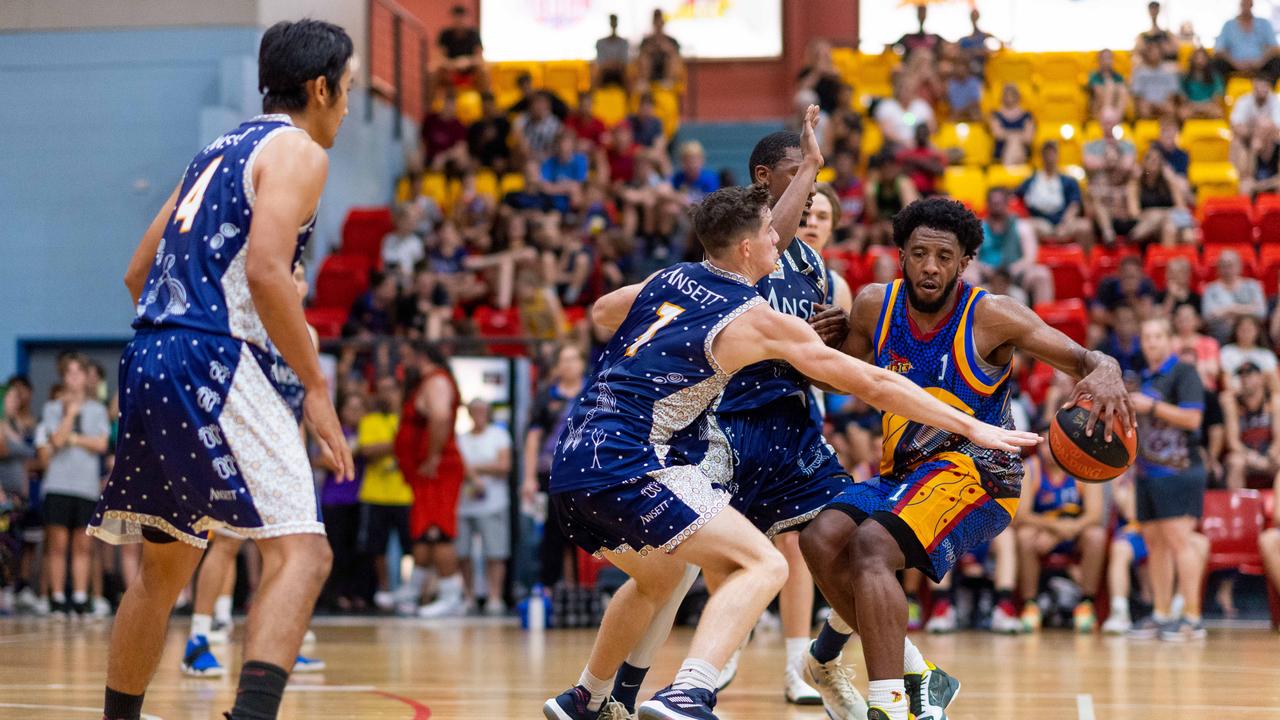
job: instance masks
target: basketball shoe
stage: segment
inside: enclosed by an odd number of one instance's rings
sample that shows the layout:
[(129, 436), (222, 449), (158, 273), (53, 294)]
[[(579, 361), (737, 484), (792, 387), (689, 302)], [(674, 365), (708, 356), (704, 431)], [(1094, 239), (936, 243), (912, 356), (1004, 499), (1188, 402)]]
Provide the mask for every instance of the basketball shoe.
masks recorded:
[(923, 626), (923, 613), (921, 603), (913, 596), (908, 596), (908, 612), (907, 631), (912, 632), (919, 631)]
[(321, 672), (326, 668), (326, 664), (322, 659), (312, 658), (299, 654), (296, 659), (293, 668), (293, 673), (310, 673)]
[(955, 632), (957, 628), (957, 618), (955, 608), (949, 601), (943, 599), (935, 602), (929, 619), (925, 626), (926, 632), (932, 634), (945, 634)]
[(548, 720), (628, 720), (631, 716), (623, 705), (608, 697), (604, 701), (600, 709), (595, 711), (589, 710), (590, 692), (582, 685), (576, 685), (558, 696), (547, 700), (543, 707), (544, 717)]
[(1084, 600), (1077, 604), (1073, 611), (1073, 624), (1076, 632), (1083, 634), (1087, 634), (1092, 633), (1096, 625), (1097, 620), (1094, 606), (1092, 601)]
[(1162, 625), (1159, 631), (1159, 639), (1168, 642), (1181, 642), (1191, 640), (1203, 640), (1208, 636), (1201, 618), (1193, 621), (1183, 617), (1172, 622)]
[(785, 699), (789, 704), (804, 705), (822, 705), (822, 699), (818, 691), (808, 684), (804, 678), (804, 672), (805, 664), (803, 655), (788, 663), (784, 675), (784, 693)]
[(1006, 599), (998, 603), (992, 611), (990, 630), (995, 633), (1010, 634), (1019, 634), (1025, 631), (1022, 620), (1018, 616), (1012, 602)]
[(1028, 601), (1024, 606), (1021, 616), (1021, 622), (1024, 632), (1036, 632), (1040, 630), (1043, 622), (1042, 611), (1037, 602), (1033, 601)]
[(182, 673), (189, 676), (211, 678), (221, 677), (225, 675), (225, 669), (220, 664), (210, 649), (208, 639), (203, 635), (198, 635), (190, 638), (187, 643), (182, 664)]
[(669, 686), (658, 692), (652, 699), (638, 706), (638, 720), (717, 720), (712, 711), (716, 702), (715, 692), (697, 688), (675, 689)]
[(903, 676), (910, 706), (910, 712), (916, 720), (947, 720), (945, 710), (958, 694), (961, 686), (960, 682), (935, 666), (931, 663), (927, 663), (928, 669), (922, 673), (908, 673)]
[(825, 710), (830, 720), (862, 720), (867, 717), (868, 707), (865, 699), (852, 683), (853, 673), (851, 669), (841, 664), (842, 655), (826, 663), (819, 662), (810, 652), (806, 652), (803, 678), (806, 683), (815, 688), (819, 692)]

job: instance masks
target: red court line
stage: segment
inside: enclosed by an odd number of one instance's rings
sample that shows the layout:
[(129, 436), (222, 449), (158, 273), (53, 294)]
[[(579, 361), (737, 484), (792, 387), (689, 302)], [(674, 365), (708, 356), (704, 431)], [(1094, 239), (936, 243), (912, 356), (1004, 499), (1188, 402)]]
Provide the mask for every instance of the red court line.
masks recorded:
[(405, 704), (409, 706), (414, 710), (414, 714), (410, 720), (428, 720), (432, 717), (429, 707), (415, 700), (388, 692), (374, 689), (373, 694), (379, 695)]

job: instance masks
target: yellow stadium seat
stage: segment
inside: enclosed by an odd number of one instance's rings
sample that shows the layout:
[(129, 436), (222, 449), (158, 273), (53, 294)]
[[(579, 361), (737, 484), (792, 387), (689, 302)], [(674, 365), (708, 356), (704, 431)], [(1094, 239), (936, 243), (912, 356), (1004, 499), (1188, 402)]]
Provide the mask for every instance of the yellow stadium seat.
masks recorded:
[(504, 174), (501, 178), (499, 189), (502, 196), (504, 196), (508, 193), (522, 191), (526, 185), (522, 174), (512, 172)]
[(1239, 194), (1239, 176), (1233, 165), (1228, 162), (1193, 162), (1189, 165), (1188, 178), (1193, 186), (1197, 189), (1197, 203), (1202, 205), (1205, 198), (1233, 196)]
[(464, 125), (469, 125), (481, 118), (483, 114), (482, 104), (480, 93), (472, 89), (467, 89), (458, 93), (456, 97), (457, 117)]
[(1073, 86), (1078, 89), (1084, 84), (1085, 74), (1084, 69), (1075, 53), (1044, 53), (1037, 60), (1035, 70), (1036, 82), (1041, 85), (1058, 84), (1064, 84)]
[(1216, 119), (1189, 119), (1183, 125), (1181, 137), (1186, 141), (1205, 136), (1220, 136), (1230, 138), (1230, 129), (1226, 120)]
[(1058, 82), (1040, 86), (1038, 96), (1038, 107), (1035, 116), (1037, 121), (1044, 124), (1059, 124), (1066, 123), (1077, 125), (1083, 121), (1087, 114), (1088, 100), (1080, 86)]
[(1144, 119), (1135, 121), (1133, 128), (1133, 141), (1136, 146), (1139, 157), (1145, 154), (1151, 143), (1159, 137), (1160, 133), (1160, 125), (1158, 120)]
[(889, 52), (876, 55), (872, 54), (858, 54), (852, 68), (852, 75), (846, 80), (852, 83), (857, 91), (861, 91), (864, 86), (890, 87), (894, 69), (899, 65), (900, 59), (896, 54)]
[(1252, 79), (1244, 77), (1232, 77), (1227, 81), (1225, 95), (1228, 106), (1233, 105), (1238, 98), (1248, 94), (1252, 91)]
[(987, 180), (984, 171), (980, 168), (961, 166), (951, 166), (946, 168), (943, 179), (943, 187), (948, 194), (955, 199), (968, 204), (981, 214), (985, 209), (987, 186)]
[(1230, 156), (1230, 137), (1229, 133), (1224, 132), (1220, 134), (1203, 135), (1187, 138), (1184, 133), (1184, 143), (1192, 164), (1201, 163), (1219, 163), (1228, 161)]
[(421, 194), (432, 198), (439, 206), (444, 207), (447, 196), (447, 186), (444, 174), (436, 172), (428, 172), (422, 177)]
[(861, 141), (861, 153), (864, 163), (876, 153), (880, 150), (884, 143), (883, 135), (878, 125), (874, 122), (864, 123)]
[(482, 169), (477, 172), (475, 178), (475, 187), (478, 194), (485, 195), (492, 198), (497, 197), (498, 193), (498, 180), (496, 175), (492, 170)]
[(607, 86), (595, 90), (592, 94), (593, 108), (594, 115), (607, 126), (613, 126), (626, 117), (627, 111), (627, 97), (625, 91), (617, 87)]
[(1079, 126), (1067, 123), (1055, 125), (1042, 125), (1038, 127), (1035, 143), (1036, 149), (1032, 161), (1038, 166), (1040, 162), (1040, 149), (1046, 140), (1053, 140), (1057, 142), (1059, 147), (1059, 162), (1060, 166), (1077, 165), (1082, 162), (1083, 152), (1083, 143), (1082, 132)]
[(543, 64), (543, 87), (555, 93), (572, 108), (576, 108), (579, 94), (589, 89), (590, 85), (590, 69), (588, 63), (584, 61), (556, 61)]
[(489, 70), (492, 90), (495, 94), (504, 93), (512, 93), (517, 91), (517, 79), (523, 73), (529, 73), (534, 87), (542, 87), (542, 64), (533, 62), (504, 62), (489, 64)]
[(411, 199), (411, 183), (409, 177), (401, 177), (397, 182), (395, 194), (396, 204), (407, 202)]
[(460, 197), (462, 189), (461, 179), (454, 178), (447, 181), (445, 195), (445, 202), (441, 204), (442, 210), (446, 213), (450, 213)]
[(971, 166), (984, 166), (992, 161), (993, 153), (993, 142), (986, 127), (979, 123), (955, 123), (949, 122), (943, 124), (934, 139), (935, 145), (942, 150), (959, 149), (963, 154), (963, 164)]
[(828, 167), (824, 167), (819, 170), (816, 177), (816, 181), (822, 183), (832, 183), (836, 177), (836, 172), (834, 168)]
[(1189, 59), (1196, 49), (1196, 46), (1190, 43), (1180, 43), (1178, 46), (1178, 51), (1177, 64), (1180, 70), (1185, 71), (1189, 65)]
[(986, 180), (988, 188), (1000, 187), (1014, 189), (1031, 176), (1033, 171), (1031, 165), (1005, 166), (1001, 164), (993, 164), (987, 168)]
[[(1128, 50), (1115, 50), (1113, 53), (1113, 67), (1118, 72), (1126, 79), (1130, 78), (1132, 69), (1132, 63), (1131, 52)], [(1096, 66), (1096, 57), (1094, 63)]]
[(654, 101), (655, 114), (662, 120), (665, 135), (670, 139), (679, 128), (680, 114), (679, 98), (675, 90), (661, 87), (652, 87), (650, 93)]
[(1003, 52), (992, 56), (988, 62), (986, 72), (989, 83), (998, 86), (1008, 82), (1012, 82), (1021, 85), (1032, 86), (1035, 80), (1036, 68), (1034, 60), (1027, 54), (1012, 52)]
[[(1102, 132), (1099, 122), (1090, 120), (1084, 125), (1083, 140), (1085, 144), (1102, 138)], [(1126, 140), (1132, 143), (1134, 135), (1132, 130), (1128, 124), (1124, 123), (1118, 123), (1113, 130), (1113, 136), (1118, 140)]]

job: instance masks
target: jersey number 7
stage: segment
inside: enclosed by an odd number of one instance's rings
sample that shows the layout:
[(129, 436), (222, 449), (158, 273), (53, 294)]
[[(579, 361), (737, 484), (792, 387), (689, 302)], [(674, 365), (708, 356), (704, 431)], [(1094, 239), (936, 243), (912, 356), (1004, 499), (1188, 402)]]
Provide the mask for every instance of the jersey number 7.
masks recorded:
[(669, 324), (680, 314), (684, 312), (684, 308), (665, 301), (656, 311), (659, 316), (658, 320), (654, 321), (627, 349), (625, 356), (629, 357), (634, 356), (640, 347), (651, 339), (661, 329)]
[(193, 184), (178, 206), (175, 215), (175, 220), (182, 221), (178, 232), (185, 233), (191, 230), (196, 214), (202, 206), (204, 195), (217, 169), (223, 160), (223, 156), (219, 156), (213, 159)]

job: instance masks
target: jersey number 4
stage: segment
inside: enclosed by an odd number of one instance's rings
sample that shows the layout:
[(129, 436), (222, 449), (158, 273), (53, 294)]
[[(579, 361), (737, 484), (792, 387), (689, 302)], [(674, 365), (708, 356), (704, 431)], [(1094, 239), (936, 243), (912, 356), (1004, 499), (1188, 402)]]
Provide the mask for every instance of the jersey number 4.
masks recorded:
[(204, 195), (217, 169), (223, 160), (223, 156), (218, 156), (212, 160), (193, 184), (178, 206), (175, 215), (175, 220), (181, 221), (179, 232), (185, 233), (191, 230), (196, 214), (202, 206)]
[(651, 339), (659, 330), (668, 325), (680, 314), (684, 312), (684, 308), (670, 303), (664, 302), (656, 311), (659, 318), (650, 325), (643, 334), (638, 337), (628, 348), (624, 355), (628, 357), (634, 356), (640, 347)]

